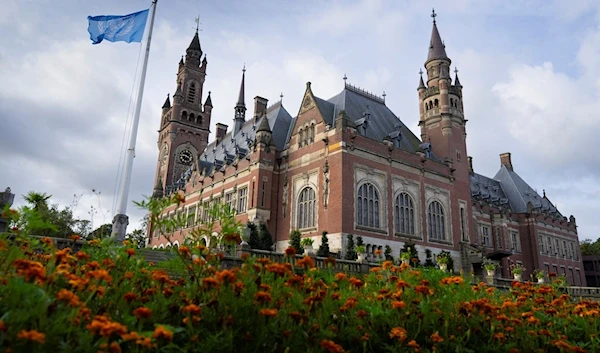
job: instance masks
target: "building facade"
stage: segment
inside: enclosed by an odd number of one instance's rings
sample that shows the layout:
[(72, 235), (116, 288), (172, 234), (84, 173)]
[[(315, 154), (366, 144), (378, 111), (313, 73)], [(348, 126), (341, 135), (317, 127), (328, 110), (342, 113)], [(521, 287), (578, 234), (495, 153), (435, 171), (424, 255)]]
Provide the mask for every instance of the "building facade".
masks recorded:
[[(239, 220), (266, 224), (280, 252), (288, 246), (290, 231), (299, 230), (303, 237), (312, 237), (318, 247), (322, 232), (327, 230), (331, 251), (344, 252), (348, 234), (361, 235), (371, 257), (388, 244), (396, 258), (405, 242), (414, 243), (423, 261), (426, 248), (436, 254), (444, 250), (452, 253), (457, 269), (480, 272), (482, 261), (487, 258), (500, 264), (498, 275), (509, 277), (511, 265), (521, 263), (526, 267), (525, 279), (536, 269), (564, 274), (572, 284), (585, 285), (574, 216), (567, 220), (545, 196), (541, 197), (514, 172), (509, 153), (502, 154), (500, 171), (493, 179), (474, 173), (467, 149), (463, 94), (457, 71), (451, 78), (451, 63), (434, 19), (428, 53), (417, 89), (420, 118), (420, 137), (415, 136), (386, 105), (385, 96), (378, 96), (345, 82), (342, 92), (328, 99), (319, 98), (308, 81), (298, 114), (293, 118), (280, 101), (269, 106), (267, 99), (256, 96), (251, 113), (246, 112), (244, 71), (233, 114), (233, 128), (217, 123), (214, 142), (208, 143), (212, 104), (209, 91), (203, 104), (203, 88), (208, 64), (196, 33), (178, 68), (175, 94), (163, 106), (158, 142), (158, 158), (153, 196), (160, 197), (177, 192), (186, 196), (185, 204), (167, 210), (163, 217), (184, 214), (190, 216), (187, 226), (168, 236), (174, 244), (182, 244), (187, 234), (208, 217), (207, 208), (217, 202), (228, 204), (237, 211)], [(168, 247), (166, 236), (150, 225), (149, 247)]]

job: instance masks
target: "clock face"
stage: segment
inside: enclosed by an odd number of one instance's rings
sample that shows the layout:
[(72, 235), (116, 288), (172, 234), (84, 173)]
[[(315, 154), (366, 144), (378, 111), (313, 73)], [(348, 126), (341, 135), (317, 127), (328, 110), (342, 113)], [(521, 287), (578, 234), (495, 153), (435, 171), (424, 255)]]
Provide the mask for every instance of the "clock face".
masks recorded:
[(184, 150), (179, 153), (179, 161), (184, 164), (190, 164), (193, 160), (193, 153), (189, 150)]

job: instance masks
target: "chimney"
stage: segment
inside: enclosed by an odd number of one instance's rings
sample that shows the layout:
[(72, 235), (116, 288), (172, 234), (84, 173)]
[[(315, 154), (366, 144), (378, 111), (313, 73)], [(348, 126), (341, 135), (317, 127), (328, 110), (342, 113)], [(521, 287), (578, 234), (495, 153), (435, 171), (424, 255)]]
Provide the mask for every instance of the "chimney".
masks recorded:
[(468, 166), (469, 174), (474, 174), (473, 163), (473, 157), (469, 156), (467, 157), (468, 161)]
[(216, 144), (219, 144), (223, 139), (227, 131), (228, 126), (224, 124), (220, 123), (217, 123), (216, 126)]
[(501, 165), (504, 165), (509, 171), (513, 171), (513, 166), (511, 160), (511, 153), (507, 152), (508, 153), (504, 153), (500, 154)]
[(266, 112), (268, 100), (265, 98), (261, 98), (263, 97), (256, 96), (254, 99), (254, 118), (257, 118), (261, 116)]

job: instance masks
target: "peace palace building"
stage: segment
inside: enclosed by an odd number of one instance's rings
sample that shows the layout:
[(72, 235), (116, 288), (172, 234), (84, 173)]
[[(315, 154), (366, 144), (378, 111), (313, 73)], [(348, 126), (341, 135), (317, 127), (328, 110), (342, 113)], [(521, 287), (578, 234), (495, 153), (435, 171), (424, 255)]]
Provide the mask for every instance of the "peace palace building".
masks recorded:
[[(420, 119), (420, 137), (415, 136), (387, 106), (385, 99), (346, 83), (342, 91), (327, 100), (316, 96), (308, 81), (298, 114), (294, 118), (280, 102), (269, 105), (267, 99), (255, 96), (252, 111), (246, 112), (244, 73), (234, 110), (232, 128), (217, 122), (215, 140), (209, 143), (212, 105), (210, 92), (203, 93), (208, 64), (196, 33), (178, 66), (176, 92), (163, 104), (158, 139), (159, 152), (153, 196), (160, 197), (177, 192), (184, 194), (186, 202), (178, 208), (174, 205), (162, 215), (167, 218), (179, 213), (191, 215), (187, 226), (169, 235), (174, 244), (182, 244), (187, 233), (208, 217), (204, 209), (215, 202), (225, 203), (236, 209), (239, 222), (265, 223), (273, 236), (277, 252), (288, 247), (290, 231), (298, 229), (304, 237), (313, 237), (317, 249), (323, 231), (327, 231), (331, 252), (344, 253), (348, 234), (362, 236), (370, 258), (375, 259), (375, 251), (390, 246), (396, 259), (405, 242), (415, 243), (422, 262), (425, 258), (425, 250), (430, 249), (434, 255), (445, 249), (453, 255), (456, 270), (482, 272), (482, 258), (500, 263), (497, 275), (511, 279), (510, 265), (521, 264), (526, 268), (523, 278), (528, 279), (535, 269), (565, 275), (570, 284), (585, 285), (575, 218), (565, 218), (545, 195), (541, 196), (518, 175), (512, 165), (510, 153), (500, 154), (500, 170), (492, 178), (475, 173), (466, 146), (466, 124), (462, 88), (457, 73), (451, 78), (449, 57), (434, 21), (425, 64), (426, 78), (422, 75), (417, 88)], [(170, 246), (164, 235), (150, 225), (149, 247), (160, 248)]]

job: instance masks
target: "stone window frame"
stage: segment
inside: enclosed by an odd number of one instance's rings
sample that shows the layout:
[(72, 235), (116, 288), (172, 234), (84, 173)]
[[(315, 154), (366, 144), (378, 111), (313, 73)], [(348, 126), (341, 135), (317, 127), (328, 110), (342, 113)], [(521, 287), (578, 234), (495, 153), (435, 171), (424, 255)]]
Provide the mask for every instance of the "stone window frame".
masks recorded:
[[(393, 208), (394, 230), (395, 235), (406, 235), (410, 237), (416, 237), (416, 227), (418, 210), (415, 205), (414, 197), (408, 192), (404, 190), (401, 190), (396, 193), (393, 200), (394, 201)], [(400, 229), (401, 224), (405, 222), (400, 222), (400, 215), (399, 208), (406, 208), (408, 211), (408, 226), (407, 224), (408, 231), (403, 231), (404, 229)], [(401, 200), (401, 196), (403, 196), (404, 201), (408, 201), (408, 205), (400, 205), (399, 202)]]
[[(353, 222), (355, 230), (370, 232), (382, 235), (381, 234), (389, 235), (390, 231), (388, 228), (388, 219), (389, 215), (388, 208), (388, 187), (387, 183), (388, 179), (388, 173), (384, 171), (360, 164), (356, 163), (354, 166), (354, 171), (353, 206)], [(367, 226), (359, 225), (357, 217), (358, 211), (358, 207), (357, 203), (358, 197), (358, 190), (364, 183), (370, 183), (374, 185), (379, 194), (379, 227), (375, 228)]]
[[(452, 226), (452, 212), (450, 192), (449, 190), (428, 184), (425, 184), (425, 197), (426, 201), (424, 210), (426, 227), (427, 241), (430, 242), (450, 245), (454, 245), (453, 231)], [(445, 240), (434, 239), (430, 238), (428, 217), (429, 207), (432, 201), (437, 201), (441, 204), (444, 214)]]
[[(427, 204), (427, 217), (428, 241), (435, 242), (448, 242), (447, 228), (447, 218), (446, 211), (442, 202), (436, 199), (431, 199)], [(437, 231), (441, 227), (441, 232)], [(435, 211), (440, 211), (439, 213), (435, 213)], [(437, 217), (441, 216), (441, 220)], [(434, 235), (434, 230), (436, 231)], [(435, 223), (435, 227), (433, 226)]]
[[(291, 191), (290, 191), (292, 199), (289, 221), (289, 225), (290, 229), (299, 231), (302, 233), (309, 233), (318, 229), (319, 221), (320, 200), (319, 196), (321, 191), (318, 186), (319, 182), (319, 168), (315, 168), (305, 172), (294, 175), (291, 180)], [(297, 229), (298, 207), (298, 201), (301, 191), (309, 185), (315, 192), (315, 196), (316, 200), (315, 205), (315, 223), (314, 227), (303, 229)]]
[(463, 200), (458, 200), (459, 206), (459, 225), (461, 233), (460, 235), (461, 237), (461, 241), (463, 241), (470, 242), (469, 225), (468, 215), (467, 210), (467, 202)]
[[(318, 201), (317, 194), (316, 190), (312, 186), (308, 185), (303, 187), (296, 196), (296, 229), (302, 231), (316, 228), (316, 224), (317, 214), (316, 215)], [(312, 223), (306, 216), (306, 211), (310, 208), (312, 203)], [(305, 191), (308, 191), (308, 197), (310, 197), (312, 191), (312, 199), (303, 200), (302, 198)], [(305, 223), (300, 217), (304, 217)]]
[[(355, 203), (356, 207), (355, 220), (357, 227), (363, 227), (371, 229), (381, 229), (381, 223), (382, 225), (381, 216), (381, 206), (382, 202), (381, 193), (376, 184), (368, 180), (361, 183), (357, 186), (356, 197)], [(373, 219), (370, 219), (370, 215), (368, 211), (369, 207), (367, 207), (367, 212), (366, 223), (373, 223), (373, 226), (369, 225), (361, 224), (360, 223), (364, 217), (359, 217), (359, 202), (358, 197), (367, 198), (367, 203), (373, 202), (373, 211), (372, 215)], [(369, 197), (369, 193), (371, 186), (373, 191), (373, 198)], [(365, 188), (365, 195), (361, 195), (361, 190)], [(364, 207), (360, 209), (364, 212)]]
[[(394, 236), (403, 237), (419, 240), (423, 240), (422, 223), (421, 189), (420, 183), (414, 180), (396, 175), (392, 175), (392, 186), (393, 190), (391, 210), (392, 219), (393, 223), (392, 228)], [(396, 231), (396, 198), (402, 193), (407, 193), (412, 199), (414, 207), (414, 234), (402, 233)]]
[[(245, 183), (237, 188), (237, 193), (236, 214), (242, 214), (247, 212), (248, 206), (247, 207), (248, 201), (249, 187), (249, 183)], [(241, 195), (243, 190), (245, 190), (246, 194), (242, 197)], [(241, 201), (241, 200), (245, 198), (245, 202)]]

